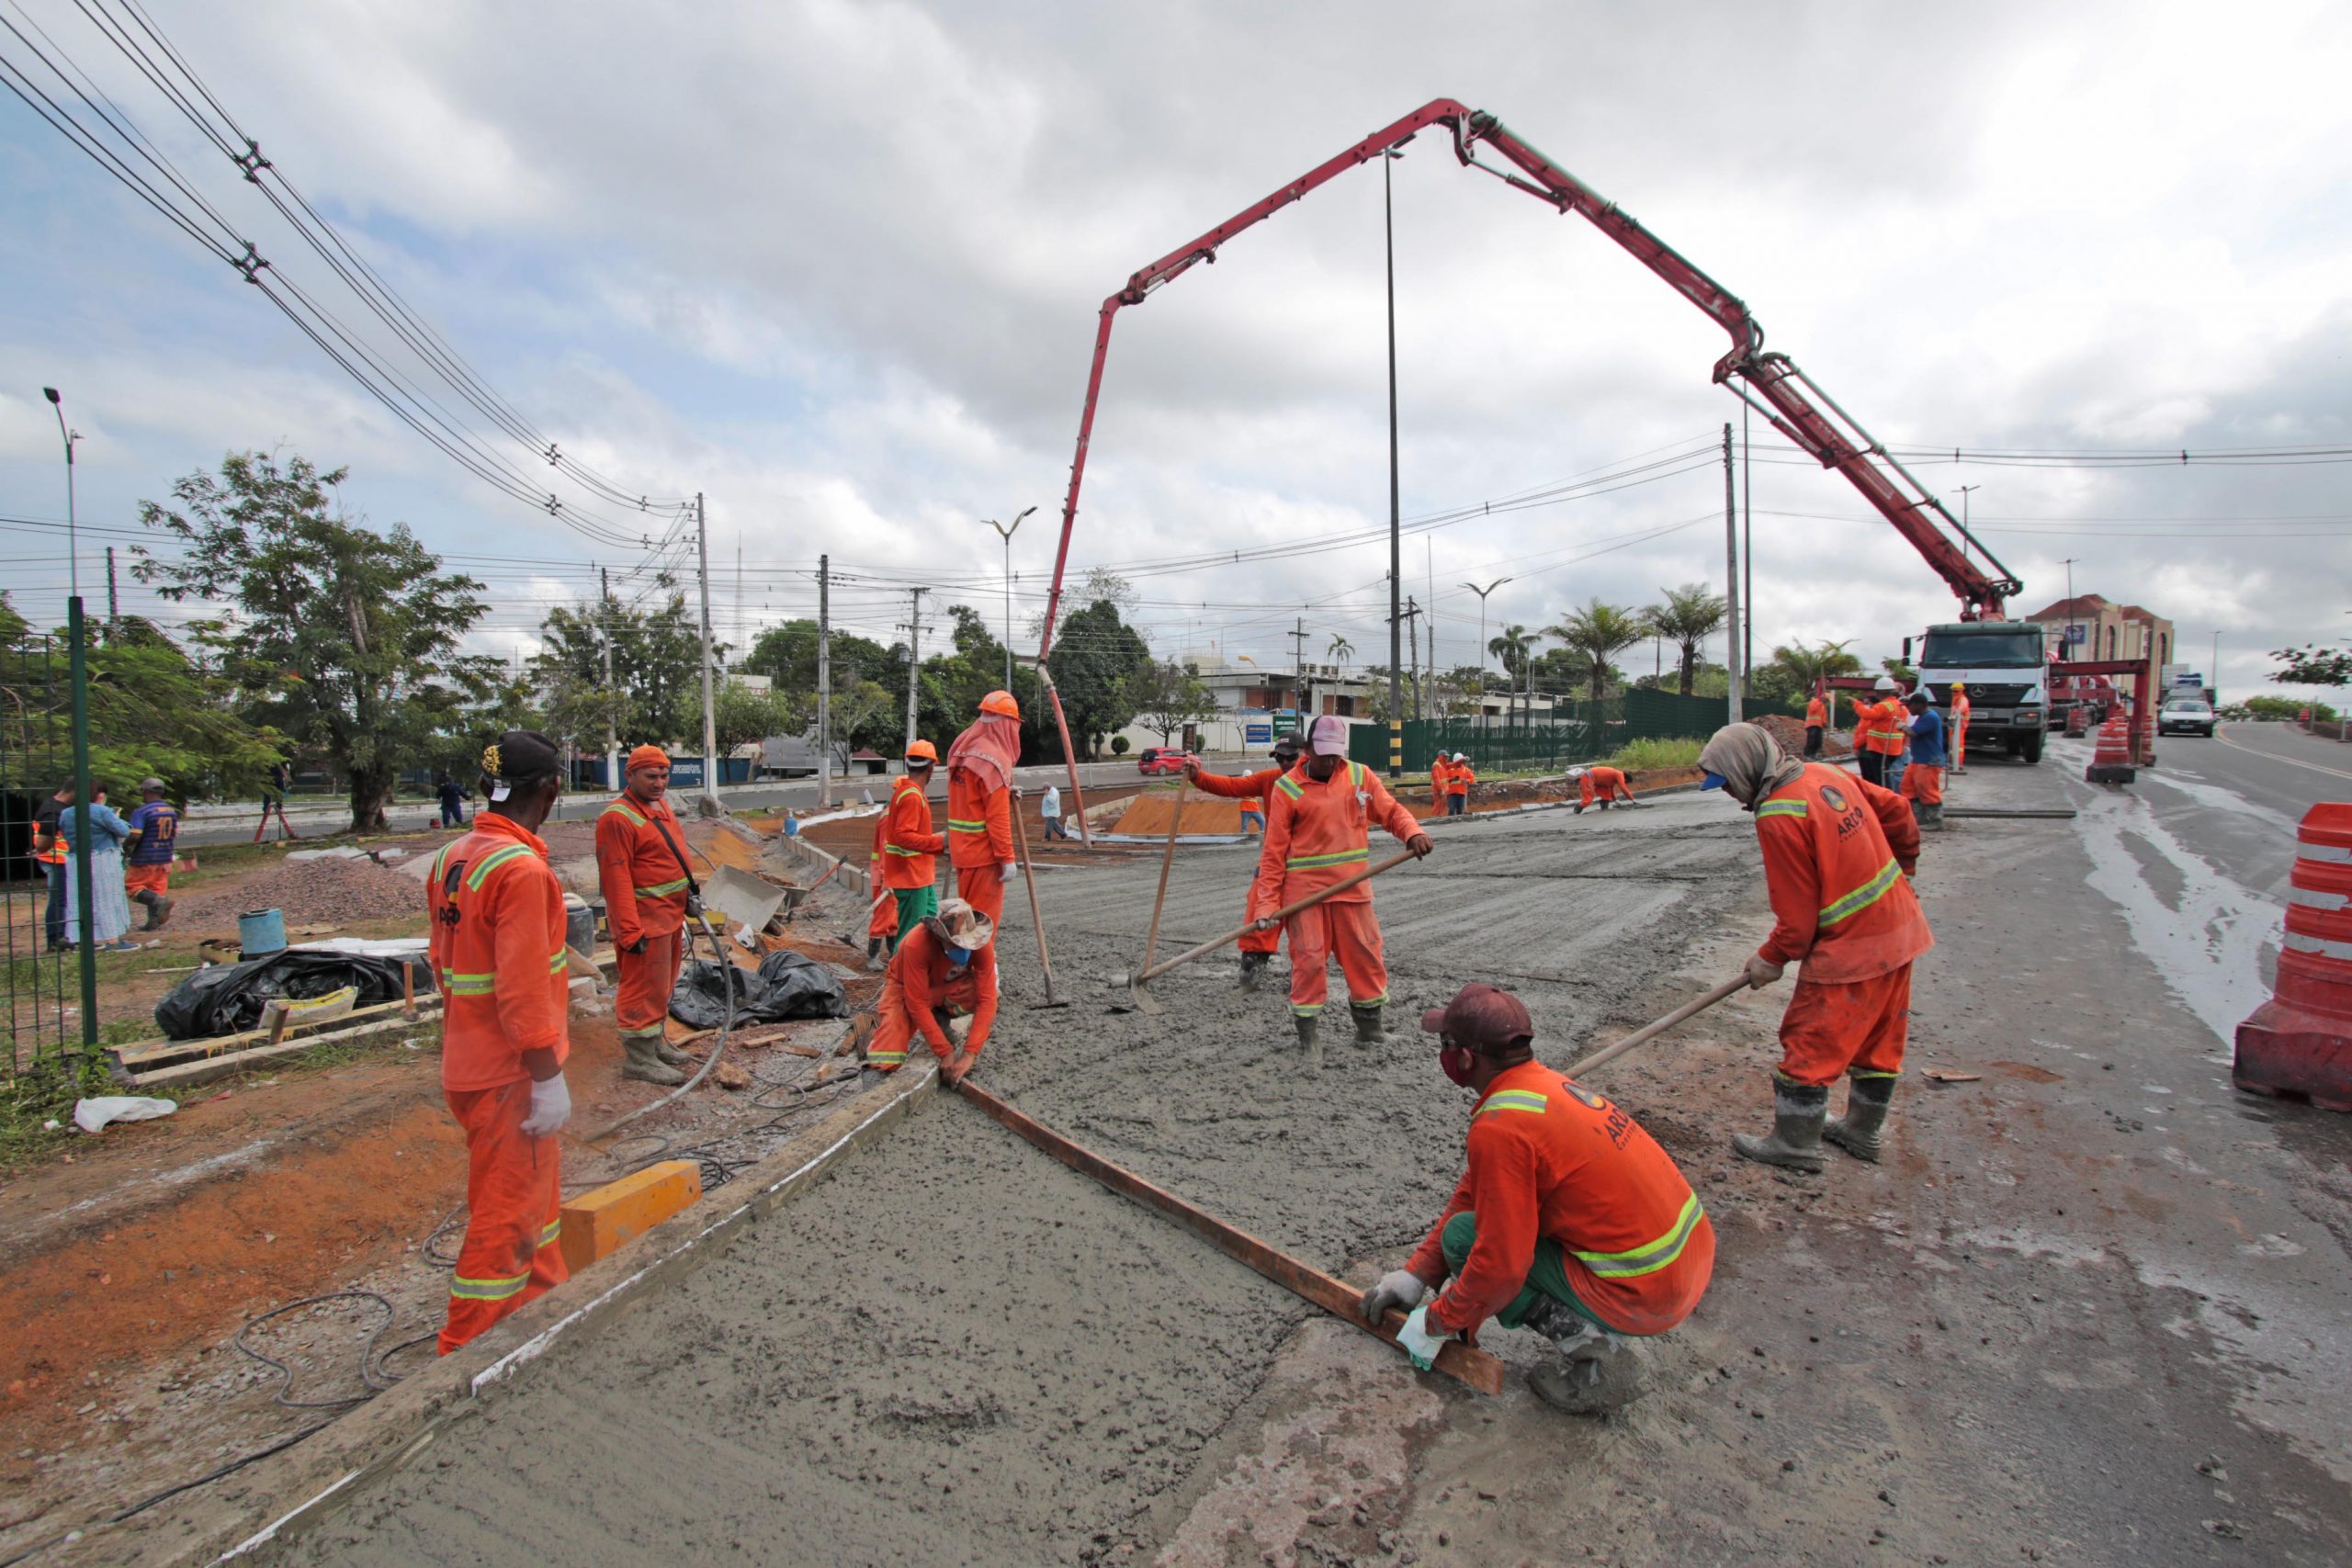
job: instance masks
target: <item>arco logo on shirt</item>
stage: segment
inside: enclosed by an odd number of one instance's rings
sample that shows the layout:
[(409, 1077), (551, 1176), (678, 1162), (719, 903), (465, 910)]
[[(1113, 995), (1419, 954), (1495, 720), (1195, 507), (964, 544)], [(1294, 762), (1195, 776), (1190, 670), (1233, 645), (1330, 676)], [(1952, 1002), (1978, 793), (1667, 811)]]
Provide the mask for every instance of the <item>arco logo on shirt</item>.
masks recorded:
[(1821, 790), (1821, 795), (1826, 804), (1835, 812), (1843, 814), (1849, 807), (1849, 803), (1845, 796), (1833, 785), (1824, 785)]

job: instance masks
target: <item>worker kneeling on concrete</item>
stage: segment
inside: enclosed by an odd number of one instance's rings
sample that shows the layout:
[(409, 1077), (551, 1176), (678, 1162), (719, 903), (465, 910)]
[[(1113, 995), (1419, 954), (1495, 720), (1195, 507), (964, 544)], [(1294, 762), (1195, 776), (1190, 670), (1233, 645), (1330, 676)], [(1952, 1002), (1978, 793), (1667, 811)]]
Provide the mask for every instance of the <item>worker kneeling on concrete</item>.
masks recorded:
[[(1777, 982), (1788, 963), (1802, 962), (1796, 990), (1781, 1023), (1782, 1059), (1774, 1077), (1774, 1128), (1768, 1136), (1736, 1135), (1735, 1151), (1751, 1160), (1811, 1172), (1821, 1170), (1823, 1137), (1859, 1157), (1875, 1162), (1907, 1037), (1912, 963), (1934, 942), (1910, 882), (1921, 842), (1908, 803), (1888, 791), (1828, 765), (1789, 759), (1767, 731), (1747, 723), (1719, 729), (1702, 750), (1702, 788), (1720, 788), (1754, 813), (1775, 927), (1746, 967), (1752, 987)], [(1826, 1118), (1830, 1087), (1841, 1073), (1850, 1079), (1846, 1115), (1834, 1122)]]
[[(1313, 720), (1306, 761), (1277, 782), (1272, 793), (1272, 812), (1250, 897), (1253, 924), (1264, 934), (1277, 930), (1272, 913), (1364, 869), (1369, 860), (1368, 825), (1376, 820), (1417, 857), (1427, 856), (1433, 843), (1410, 809), (1396, 801), (1370, 769), (1346, 760), (1348, 720), (1327, 715)], [(1292, 964), (1290, 1000), (1300, 1044), (1318, 1050), (1317, 1026), (1327, 1000), (1327, 963), (1336, 955), (1345, 978), (1360, 1046), (1382, 1039), (1387, 977), (1370, 886), (1362, 882), (1287, 918)]]
[(571, 1117), (571, 1100), (562, 1068), (568, 1055), (569, 972), (563, 890), (548, 864), (547, 844), (536, 834), (560, 794), (560, 759), (552, 742), (537, 732), (509, 730), (484, 752), (482, 787), (487, 802), (468, 833), (438, 852), (428, 877), (429, 959), (444, 997), (442, 1079), (446, 1101), (466, 1134), (468, 1222), (453, 1275), (439, 1353), (448, 1354), (569, 1276), (560, 1247), (560, 1130)]
[[(1442, 1071), (1477, 1097), (1467, 1135), (1467, 1165), (1449, 1204), (1403, 1269), (1387, 1274), (1359, 1303), (1363, 1316), (1376, 1325), (1392, 1305), (1409, 1314), (1397, 1340), (1424, 1370), (1448, 1337), (1470, 1339), (1487, 1319), (1544, 1334), (1564, 1352), (1558, 1361), (1531, 1374), (1531, 1387), (1546, 1404), (1574, 1414), (1598, 1414), (1622, 1405), (1643, 1391), (1638, 1360), (1622, 1337), (1664, 1334), (1690, 1315), (1710, 1282), (1715, 1247), (1712, 1228), (1693, 1190), (1671, 1158), (1624, 1111), (1532, 1059), (1532, 1021), (1520, 998), (1489, 986), (1471, 983), (1444, 1008), (1425, 1012), (1421, 1027), (1440, 1037)], [(1426, 1292), (1444, 1284), (1435, 1302), (1422, 1305)]]
[(1573, 811), (1577, 814), (1597, 803), (1602, 810), (1607, 810), (1616, 801), (1636, 804), (1626, 775), (1622, 770), (1604, 765), (1572, 768), (1567, 775), (1578, 784), (1579, 799)]
[(670, 1004), (683, 964), (692, 881), (684, 861), (682, 830), (666, 798), (672, 761), (662, 747), (644, 743), (627, 755), (624, 792), (605, 807), (594, 829), (598, 874), (615, 948), (617, 976), (615, 1017), (626, 1055), (623, 1077), (665, 1086), (682, 1085), (686, 1056), (669, 1044), (664, 1032)]
[(1000, 1002), (992, 923), (961, 898), (949, 898), (903, 936), (891, 960), (878, 1006), (878, 1022), (866, 1048), (865, 1065), (884, 1073), (899, 1069), (918, 1036), (932, 1049), (947, 1084), (956, 1085), (971, 1068), (988, 1040)]

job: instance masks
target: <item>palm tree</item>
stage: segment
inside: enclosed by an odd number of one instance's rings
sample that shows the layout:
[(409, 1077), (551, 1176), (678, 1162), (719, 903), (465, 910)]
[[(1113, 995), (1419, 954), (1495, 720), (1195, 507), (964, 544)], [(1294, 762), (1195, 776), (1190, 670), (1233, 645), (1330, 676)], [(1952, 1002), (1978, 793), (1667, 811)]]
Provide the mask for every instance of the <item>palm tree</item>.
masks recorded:
[(1334, 664), (1344, 664), (1354, 651), (1354, 646), (1341, 634), (1333, 634), (1327, 649), (1327, 655)]
[(1596, 597), (1558, 625), (1545, 628), (1545, 635), (1555, 637), (1589, 662), (1588, 673), (1590, 700), (1601, 701), (1614, 656), (1649, 635), (1650, 622), (1627, 607), (1606, 604)]
[(1507, 706), (1507, 719), (1516, 704), (1519, 688), (1531, 668), (1531, 655), (1539, 637), (1522, 625), (1514, 623), (1507, 625), (1501, 633), (1488, 641), (1488, 652), (1496, 656), (1512, 682), (1509, 693), (1511, 702)]
[(1642, 614), (1647, 626), (1657, 635), (1677, 644), (1679, 652), (1679, 694), (1692, 695), (1694, 675), (1703, 640), (1722, 627), (1728, 613), (1727, 601), (1698, 581), (1672, 589), (1661, 588), (1665, 602), (1647, 607)]
[[(1768, 682), (1798, 692), (1811, 692), (1827, 679), (1860, 674), (1865, 669), (1860, 660), (1848, 651), (1849, 639), (1808, 646), (1802, 641), (1775, 647), (1764, 670), (1770, 673)], [(1830, 718), (1835, 727), (1834, 696)]]

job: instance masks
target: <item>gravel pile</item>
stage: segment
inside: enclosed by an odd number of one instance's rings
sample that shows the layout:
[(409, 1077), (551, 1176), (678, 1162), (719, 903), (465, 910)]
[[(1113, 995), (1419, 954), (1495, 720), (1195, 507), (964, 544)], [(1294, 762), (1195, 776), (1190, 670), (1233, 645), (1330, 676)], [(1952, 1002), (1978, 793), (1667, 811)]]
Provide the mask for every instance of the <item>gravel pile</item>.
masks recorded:
[(232, 927), (241, 913), (272, 908), (283, 908), (288, 925), (322, 922), (342, 924), (422, 913), (424, 895), (418, 881), (363, 859), (283, 863), (232, 885), (203, 889), (176, 901), (173, 925), (193, 928)]

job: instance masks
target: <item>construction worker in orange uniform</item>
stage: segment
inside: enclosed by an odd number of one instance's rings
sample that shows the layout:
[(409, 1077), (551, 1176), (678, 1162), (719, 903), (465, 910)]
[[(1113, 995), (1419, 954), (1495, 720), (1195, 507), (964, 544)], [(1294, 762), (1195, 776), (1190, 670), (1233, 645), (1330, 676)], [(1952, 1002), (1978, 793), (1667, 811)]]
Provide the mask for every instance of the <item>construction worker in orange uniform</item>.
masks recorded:
[(1824, 736), (1829, 723), (1829, 712), (1821, 694), (1817, 691), (1808, 698), (1804, 722), (1806, 732), (1804, 757), (1808, 761), (1817, 759), (1822, 753)]
[[(1754, 814), (1775, 926), (1745, 971), (1752, 987), (1770, 986), (1791, 962), (1804, 965), (1780, 1031), (1783, 1056), (1774, 1077), (1774, 1130), (1764, 1137), (1735, 1136), (1736, 1153), (1763, 1163), (1817, 1173), (1824, 1137), (1859, 1157), (1875, 1162), (1907, 1035), (1912, 964), (1933, 942), (1910, 881), (1921, 842), (1908, 803), (1878, 786), (1826, 765), (1787, 758), (1766, 730), (1739, 723), (1719, 729), (1702, 750), (1702, 788), (1722, 788)], [(1829, 1088), (1842, 1073), (1851, 1080), (1845, 1116), (1827, 1120)]]
[(1965, 742), (1972, 705), (1963, 683), (1954, 682), (1951, 688), (1951, 770), (1956, 773), (1965, 772)]
[(1634, 804), (1634, 798), (1624, 772), (1603, 764), (1570, 770), (1578, 784), (1579, 797), (1573, 813), (1577, 814), (1597, 803), (1606, 811), (1615, 800)]
[(1018, 874), (1011, 822), (1010, 784), (1021, 750), (1020, 711), (1013, 696), (999, 689), (981, 699), (978, 717), (957, 737), (948, 751), (948, 850), (956, 875), (958, 895), (987, 919), (992, 928), (1001, 921), (1005, 884)]
[(891, 951), (925, 919), (938, 912), (935, 855), (948, 847), (945, 836), (933, 831), (927, 790), (937, 761), (936, 749), (930, 741), (918, 739), (907, 747), (902, 775), (894, 781), (881, 831), (885, 865), (884, 885), (893, 893), (895, 903)]
[(868, 884), (870, 894), (866, 970), (878, 973), (886, 966), (888, 953), (895, 948), (899, 926), (896, 899), (888, 883), (886, 841), (890, 815), (887, 809), (875, 818), (869, 853)]
[[(1335, 715), (1314, 719), (1306, 761), (1277, 782), (1271, 795), (1272, 811), (1250, 906), (1260, 931), (1273, 932), (1272, 912), (1363, 869), (1369, 859), (1368, 827), (1376, 821), (1418, 857), (1427, 856), (1433, 843), (1418, 820), (1367, 768), (1346, 760), (1348, 721)], [(1384, 1037), (1382, 1021), (1388, 983), (1369, 885), (1360, 884), (1287, 919), (1292, 964), (1290, 1002), (1299, 1043), (1321, 1064), (1317, 1025), (1327, 1000), (1327, 961), (1336, 955), (1346, 981), (1359, 1045), (1368, 1045)]]
[[(1303, 746), (1295, 733), (1283, 735), (1274, 742), (1272, 753), (1274, 767), (1239, 777), (1228, 777), (1204, 772), (1196, 758), (1187, 757), (1182, 766), (1190, 784), (1213, 796), (1241, 799), (1247, 811), (1252, 799), (1261, 802), (1295, 764)], [(1280, 928), (1246, 932), (1238, 944), (1241, 958), (1239, 987), (1254, 992), (1281, 942)]]
[(447, 1355), (569, 1276), (559, 1244), (560, 1188), (558, 1133), (571, 1117), (571, 1098), (562, 1068), (568, 1054), (569, 974), (564, 896), (537, 831), (560, 795), (560, 758), (553, 743), (537, 732), (508, 730), (482, 755), (484, 805), (469, 831), (436, 853), (427, 882), (429, 961), (444, 998), (442, 1080), (446, 1100), (467, 1138), (469, 1219), (453, 1275), (439, 1353)]
[(1472, 787), (1477, 782), (1475, 769), (1464, 753), (1456, 751), (1452, 757), (1447, 773), (1447, 795), (1445, 809), (1447, 815), (1459, 817), (1466, 814)]
[(1943, 784), (1946, 754), (1943, 716), (1932, 706), (1929, 694), (1924, 686), (1912, 692), (1906, 699), (1908, 740), (1912, 758), (1904, 771), (1898, 794), (1910, 805), (1919, 828), (1942, 830)]
[(1884, 787), (1890, 757), (1900, 755), (1903, 747), (1901, 705), (1896, 697), (1896, 685), (1890, 677), (1881, 676), (1875, 683), (1871, 702), (1856, 704), (1854, 743), (1861, 778)]
[(1430, 763), (1430, 795), (1434, 815), (1444, 815), (1447, 808), (1447, 777), (1453, 765), (1450, 754), (1440, 750)]
[(892, 958), (879, 1002), (877, 1025), (866, 1046), (865, 1065), (886, 1074), (899, 1069), (918, 1036), (931, 1047), (947, 1084), (957, 1084), (974, 1064), (989, 1038), (998, 1009), (999, 993), (992, 924), (960, 898), (950, 898), (902, 937)]
[(605, 806), (596, 820), (595, 847), (600, 886), (616, 956), (617, 984), (614, 1015), (626, 1056), (623, 1077), (665, 1086), (685, 1082), (681, 1067), (690, 1059), (666, 1042), (665, 1024), (683, 961), (692, 881), (684, 857), (683, 832), (666, 798), (672, 761), (661, 747), (646, 743), (630, 750), (625, 763), (625, 791)]
[[(1531, 1373), (1530, 1385), (1545, 1403), (1573, 1414), (1599, 1414), (1620, 1406), (1641, 1392), (1639, 1363), (1620, 1337), (1661, 1335), (1689, 1317), (1710, 1283), (1715, 1247), (1712, 1227), (1693, 1190), (1671, 1157), (1623, 1110), (1533, 1059), (1532, 1018), (1519, 998), (1489, 986), (1471, 983), (1445, 1007), (1423, 1014), (1422, 1029), (1440, 1037), (1442, 1066), (1449, 1079), (1476, 1094), (1467, 1135), (1467, 1166), (1445, 1208), (1403, 1269), (1385, 1275), (1359, 1303), (1363, 1315), (1376, 1325), (1392, 1306), (1409, 1314), (1397, 1339), (1424, 1371), (1448, 1337), (1471, 1339), (1486, 1319), (1543, 1334), (1561, 1348), (1559, 1359)], [(1442, 1294), (1424, 1306), (1423, 1294), (1442, 1285)]]

